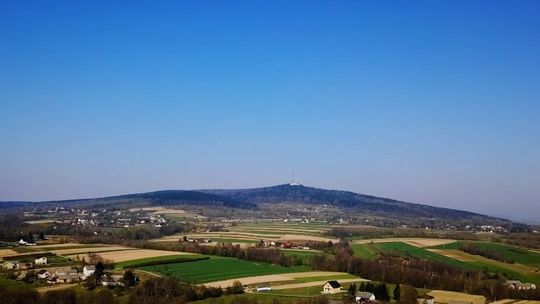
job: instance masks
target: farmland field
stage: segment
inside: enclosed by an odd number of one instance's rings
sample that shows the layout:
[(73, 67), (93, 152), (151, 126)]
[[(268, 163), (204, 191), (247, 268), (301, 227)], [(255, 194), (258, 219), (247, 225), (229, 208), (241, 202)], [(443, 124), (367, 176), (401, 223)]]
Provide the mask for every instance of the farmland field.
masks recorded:
[[(131, 250), (127, 250), (113, 251), (101, 252), (97, 254), (106, 260), (109, 260), (116, 263), (140, 259), (156, 257), (169, 256), (179, 255), (188, 253), (177, 252), (173, 251), (158, 250), (144, 249), (135, 249)], [(71, 255), (68, 257), (74, 258), (78, 256), (82, 259), (82, 257), (88, 260), (89, 258), (87, 254), (81, 255), (75, 254), (77, 255)]]
[(372, 260), (377, 259), (378, 255), (378, 250), (374, 246), (367, 244), (354, 244), (351, 246), (352, 248), (355, 256), (357, 257), (364, 258)]
[(168, 262), (178, 262), (179, 259), (184, 260), (181, 262), (186, 262), (195, 261), (205, 257), (206, 256), (195, 254), (182, 254), (178, 255), (164, 256), (145, 258), (143, 259), (137, 259), (126, 261), (120, 262), (115, 265), (118, 268), (124, 268), (137, 267), (142, 264), (157, 262), (165, 263)]
[(201, 261), (180, 263), (167, 264), (163, 265), (142, 267), (142, 269), (162, 274), (179, 278), (180, 280), (192, 283), (202, 283), (225, 280), (235, 278), (264, 275), (295, 272), (308, 271), (309, 267), (304, 266), (294, 267), (285, 267), (273, 266), (269, 264), (250, 262), (238, 259), (217, 257), (211, 257), (210, 259)]
[[(382, 251), (392, 251), (400, 253), (402, 255), (407, 255), (418, 258), (430, 260), (438, 262), (446, 263), (452, 266), (467, 269), (480, 269), (481, 267), (471, 264), (455, 259), (429, 251), (425, 249), (413, 246), (408, 244), (397, 242), (383, 242), (385, 243), (364, 244), (364, 251), (370, 250), (375, 252)], [(356, 250), (362, 254), (358, 249)]]
[(486, 242), (465, 242), (462, 241), (454, 243), (437, 246), (433, 248), (440, 249), (455, 249), (459, 250), (462, 245), (468, 244), (472, 244), (483, 249), (487, 249), (492, 250), (502, 255), (506, 258), (513, 260), (518, 263), (535, 267), (540, 267), (540, 253), (535, 252), (508, 245), (498, 243)]

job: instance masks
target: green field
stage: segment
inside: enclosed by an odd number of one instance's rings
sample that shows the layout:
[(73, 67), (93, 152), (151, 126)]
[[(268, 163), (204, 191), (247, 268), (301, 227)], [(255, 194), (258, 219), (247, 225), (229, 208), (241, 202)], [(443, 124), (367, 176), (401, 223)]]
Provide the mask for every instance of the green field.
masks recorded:
[(379, 250), (372, 244), (354, 244), (351, 246), (353, 250), (354, 256), (367, 259), (374, 260), (378, 258), (378, 252)]
[[(492, 250), (498, 252), (506, 258), (511, 259), (518, 263), (534, 267), (540, 268), (540, 254), (516, 247), (508, 245), (498, 243), (486, 242), (473, 242), (471, 243), (480, 248)], [(439, 249), (458, 249), (463, 245), (468, 243), (460, 240), (459, 242), (433, 247)]]
[(191, 283), (204, 283), (243, 277), (264, 275), (284, 273), (300, 272), (312, 270), (308, 266), (286, 267), (275, 266), (268, 264), (251, 262), (232, 258), (212, 257), (209, 259), (200, 261), (168, 264), (153, 266), (141, 267), (145, 270), (179, 278), (180, 280)]

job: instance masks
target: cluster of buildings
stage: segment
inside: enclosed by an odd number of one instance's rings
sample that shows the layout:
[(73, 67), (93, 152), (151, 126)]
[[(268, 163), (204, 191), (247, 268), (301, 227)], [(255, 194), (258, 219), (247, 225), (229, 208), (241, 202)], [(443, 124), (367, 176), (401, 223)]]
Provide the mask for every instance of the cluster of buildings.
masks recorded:
[(536, 285), (532, 283), (524, 283), (518, 280), (507, 280), (506, 282), (505, 280), (505, 285), (509, 287), (507, 288), (518, 290), (534, 290), (536, 289)]
[(46, 256), (41, 256), (43, 257), (35, 258), (33, 262), (29, 261), (25, 261), (9, 260), (5, 261), (2, 265), (3, 268), (7, 270), (27, 270), (32, 269), (36, 266), (47, 265), (48, 261)]

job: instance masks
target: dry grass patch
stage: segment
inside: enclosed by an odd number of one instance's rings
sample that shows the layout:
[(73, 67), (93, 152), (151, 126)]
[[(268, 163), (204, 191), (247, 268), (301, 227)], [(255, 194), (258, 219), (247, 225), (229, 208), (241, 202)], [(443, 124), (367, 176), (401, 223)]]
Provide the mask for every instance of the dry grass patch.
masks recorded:
[(474, 262), (475, 260), (464, 254), (463, 253), (462, 251), (458, 250), (453, 250), (433, 249), (426, 249), (429, 251), (451, 258), (461, 261), (466, 262)]
[(447, 291), (437, 290), (432, 291), (427, 294), (435, 298), (435, 302), (440, 303), (448, 303), (452, 301), (465, 301), (470, 302), (474, 304), (482, 304), (486, 303), (486, 299), (484, 296), (474, 295), (463, 293)]
[(0, 258), (6, 257), (9, 256), (18, 255), (19, 253), (11, 249), (1, 249), (0, 252)]
[(111, 251), (130, 250), (134, 248), (132, 248), (121, 246), (105, 246), (103, 247), (89, 247), (77, 248), (65, 249), (51, 250), (51, 252), (57, 255), (67, 255), (83, 253), (96, 253), (106, 251)]

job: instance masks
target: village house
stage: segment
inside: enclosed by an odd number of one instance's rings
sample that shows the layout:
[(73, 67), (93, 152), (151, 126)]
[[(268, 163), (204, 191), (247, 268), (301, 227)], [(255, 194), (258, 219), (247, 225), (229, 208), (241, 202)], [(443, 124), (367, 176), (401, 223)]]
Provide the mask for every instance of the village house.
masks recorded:
[(58, 270), (51, 280), (46, 281), (52, 283), (72, 283), (80, 281), (82, 273), (78, 273), (76, 269), (70, 269), (59, 272)]
[(426, 294), (425, 294), (417, 297), (417, 300), (418, 304), (434, 304), (435, 302), (435, 301), (434, 297)]
[(34, 264), (31, 262), (28, 262), (24, 263), (20, 263), (16, 266), (19, 266), (15, 269), (24, 270), (28, 270), (34, 268)]
[(362, 291), (358, 291), (360, 292), (357, 292), (355, 299), (358, 302), (363, 303), (366, 301), (372, 301), (376, 300), (376, 298), (374, 294), (369, 292)]
[(5, 261), (2, 265), (4, 269), (11, 270), (17, 269), (18, 267), (18, 263), (13, 261)]
[(121, 275), (104, 275), (102, 281), (102, 285), (105, 286), (113, 287), (118, 286), (124, 286), (123, 280), (123, 276)]
[(95, 266), (93, 265), (87, 265), (83, 267), (83, 278), (85, 279), (90, 276), (94, 274), (95, 272)]
[(47, 257), (39, 257), (41, 258), (36, 258), (34, 262), (36, 266), (37, 265), (47, 265)]
[(341, 285), (338, 281), (334, 280), (326, 282), (323, 286), (323, 289), (322, 293), (325, 294), (332, 294), (341, 292)]

